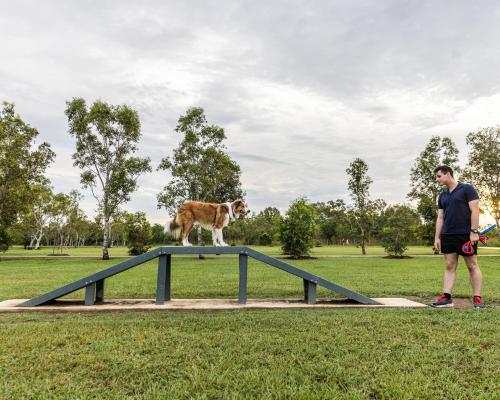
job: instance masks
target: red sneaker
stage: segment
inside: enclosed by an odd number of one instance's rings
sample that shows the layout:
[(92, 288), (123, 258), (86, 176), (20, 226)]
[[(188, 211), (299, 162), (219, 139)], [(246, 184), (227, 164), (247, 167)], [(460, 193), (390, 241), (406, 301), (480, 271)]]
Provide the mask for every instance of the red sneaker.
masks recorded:
[(449, 307), (453, 307), (453, 302), (451, 298), (449, 299), (447, 299), (445, 295), (441, 295), (436, 301), (431, 304), (432, 307), (441, 308)]
[(485, 308), (485, 305), (480, 296), (474, 296), (473, 299), (473, 304), (474, 308), (478, 309), (481, 308)]

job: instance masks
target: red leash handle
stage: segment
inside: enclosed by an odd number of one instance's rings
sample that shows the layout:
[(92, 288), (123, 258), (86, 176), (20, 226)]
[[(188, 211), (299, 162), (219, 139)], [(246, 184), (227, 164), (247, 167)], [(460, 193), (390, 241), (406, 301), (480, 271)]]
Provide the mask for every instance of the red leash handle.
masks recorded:
[[(473, 244), (470, 240), (462, 245), (462, 252), (465, 254), (470, 255), (474, 254), (474, 249)], [(486, 242), (488, 239), (489, 238), (485, 235), (480, 235), (479, 240), (482, 244), (486, 244)]]

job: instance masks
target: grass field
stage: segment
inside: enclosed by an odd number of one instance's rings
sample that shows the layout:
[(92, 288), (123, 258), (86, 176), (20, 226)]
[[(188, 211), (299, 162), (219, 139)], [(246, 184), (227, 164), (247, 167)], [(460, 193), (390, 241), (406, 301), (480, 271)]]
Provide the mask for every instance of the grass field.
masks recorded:
[[(264, 399), (498, 399), (500, 376), (500, 324), (500, 256), (479, 257), (485, 281), (483, 296), (491, 307), (478, 311), (471, 308), (449, 310), (423, 309), (359, 309), (192, 312), (112, 312), (100, 314), (29, 313), (0, 315), (0, 399), (125, 399), (217, 399), (221, 398)], [(441, 290), (443, 269), (441, 256), (398, 260), (375, 257), (341, 257), (338, 248), (322, 248), (322, 257), (314, 260), (289, 261), (293, 265), (372, 297), (406, 297), (425, 302), (430, 301)], [(29, 298), (114, 264), (121, 260), (16, 258), (0, 260), (0, 301), (10, 298)], [(172, 266), (173, 296), (179, 298), (236, 298), (238, 287), (237, 258), (229, 256), (212, 256), (205, 260), (174, 256)], [(250, 259), (248, 298), (302, 298), (302, 284), (300, 280)], [(155, 298), (156, 262), (149, 262), (106, 281), (106, 298)], [(460, 262), (455, 296), (468, 298), (471, 291), (465, 266)], [(333, 294), (319, 288), (317, 297), (328, 298)], [(279, 254), (276, 248), (258, 248), (271, 255)], [(82, 290), (69, 296), (83, 299)]]
[[(361, 248), (351, 245), (347, 246), (333, 245), (329, 246), (314, 247), (310, 255), (318, 257), (339, 256), (362, 256), (361, 252)], [(8, 257), (19, 256), (26, 256), (39, 257), (50, 256), (54, 253), (58, 254), (58, 250), (51, 247), (45, 247), (38, 250), (26, 250), (19, 246), (13, 246), (3, 255)], [(71, 256), (92, 257), (97, 257), (102, 256), (102, 247), (94, 246), (86, 246), (77, 248), (64, 248), (63, 253)], [(432, 247), (428, 246), (409, 246), (406, 254), (411, 255), (433, 255)], [(280, 246), (250, 246), (253, 248), (272, 256), (278, 256), (282, 254)], [(109, 253), (111, 257), (124, 257), (128, 256), (128, 248), (121, 246), (109, 249)], [(367, 255), (374, 256), (386, 255), (382, 246), (367, 246)], [(494, 247), (489, 247), (480, 245), (479, 254), (500, 255), (500, 248)], [(0, 260), (2, 255), (0, 253)]]

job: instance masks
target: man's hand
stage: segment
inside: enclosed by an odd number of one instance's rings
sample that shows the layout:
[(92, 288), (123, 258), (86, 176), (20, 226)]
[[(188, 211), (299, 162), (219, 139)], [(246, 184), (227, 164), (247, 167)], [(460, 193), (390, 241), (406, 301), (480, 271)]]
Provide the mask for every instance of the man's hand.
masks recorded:
[(441, 242), (440, 238), (436, 238), (434, 242), (434, 250), (438, 252), (441, 250)]
[(470, 232), (470, 240), (473, 244), (474, 243), (479, 241), (479, 234), (477, 233)]

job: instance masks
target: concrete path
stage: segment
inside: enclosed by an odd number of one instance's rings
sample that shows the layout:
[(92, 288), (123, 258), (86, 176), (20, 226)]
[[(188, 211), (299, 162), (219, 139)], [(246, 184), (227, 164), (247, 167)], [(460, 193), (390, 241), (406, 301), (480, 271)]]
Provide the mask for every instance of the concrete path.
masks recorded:
[(246, 309), (283, 309), (300, 308), (307, 309), (330, 308), (415, 308), (428, 307), (424, 304), (402, 298), (373, 298), (382, 305), (364, 305), (348, 300), (338, 299), (319, 301), (313, 305), (307, 304), (300, 300), (278, 300), (266, 299), (248, 300), (244, 306), (231, 299), (174, 299), (162, 305), (156, 305), (153, 299), (137, 299), (107, 300), (102, 303), (90, 306), (84, 306), (83, 301), (73, 300), (59, 300), (53, 304), (34, 307), (15, 307), (28, 299), (13, 299), (0, 302), (0, 313), (5, 312), (86, 312), (140, 310), (223, 310)]

